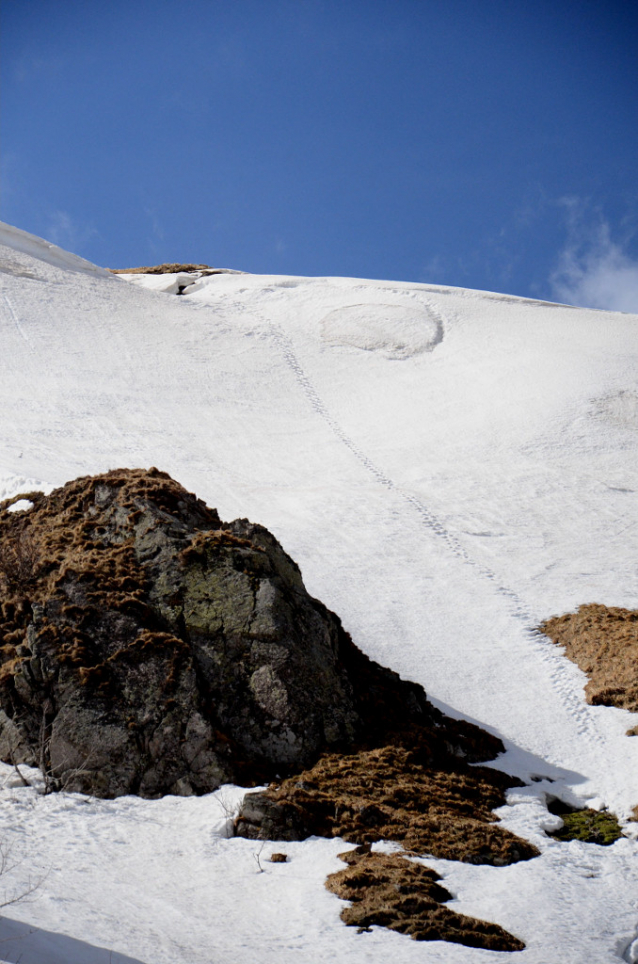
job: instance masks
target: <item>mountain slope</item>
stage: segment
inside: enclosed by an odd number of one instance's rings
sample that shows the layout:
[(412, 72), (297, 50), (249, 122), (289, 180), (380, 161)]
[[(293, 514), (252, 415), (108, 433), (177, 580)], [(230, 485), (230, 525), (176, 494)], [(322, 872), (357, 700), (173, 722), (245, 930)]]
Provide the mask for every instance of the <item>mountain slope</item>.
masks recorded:
[[(0, 497), (120, 466), (158, 466), (228, 517), (245, 516), (268, 527), (301, 567), (308, 590), (339, 614), (357, 644), (373, 658), (422, 684), (436, 706), (479, 723), (501, 737), (509, 751), (493, 764), (529, 782), (500, 812), (505, 826), (539, 846), (543, 856), (523, 865), (490, 869), (429, 860), (455, 895), (454, 910), (497, 922), (525, 941), (527, 950), (498, 957), (533, 964), (618, 961), (638, 930), (635, 834), (607, 848), (553, 841), (542, 830), (557, 823), (545, 806), (547, 795), (611, 809), (625, 822), (638, 801), (638, 742), (623, 735), (638, 719), (626, 710), (586, 705), (583, 674), (534, 628), (544, 619), (590, 602), (637, 608), (638, 316), (560, 306), (483, 292), (381, 281), (218, 274), (196, 279), (180, 296), (146, 288), (144, 275), (112, 276), (7, 225), (0, 230)], [(26, 830), (32, 837), (31, 863), (50, 871), (37, 904), (16, 906), (15, 917), (150, 962), (341, 960), (423, 960), (423, 948), (394, 933), (353, 934), (339, 922), (340, 901), (322, 889), (326, 874), (340, 869), (338, 842), (316, 840), (289, 846), (293, 860), (258, 874), (251, 841), (223, 840), (224, 811), (216, 796), (187, 800), (99, 802), (71, 796), (40, 798), (25, 788), (5, 786), (1, 834), (19, 844)], [(433, 942), (426, 960), (444, 962), (493, 960), (489, 952)]]

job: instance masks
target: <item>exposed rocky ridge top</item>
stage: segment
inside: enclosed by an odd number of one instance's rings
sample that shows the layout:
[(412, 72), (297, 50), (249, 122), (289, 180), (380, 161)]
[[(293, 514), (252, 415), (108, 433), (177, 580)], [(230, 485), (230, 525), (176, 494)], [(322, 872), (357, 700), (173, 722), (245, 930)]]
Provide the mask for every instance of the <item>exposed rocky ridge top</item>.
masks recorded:
[(202, 264), (180, 263), (164, 263), (159, 265), (130, 268), (116, 269), (108, 269), (111, 273), (120, 274), (162, 274), (182, 272), (214, 272), (218, 270), (208, 265)]
[[(382, 745), (419, 730), (432, 748), (433, 758), (454, 755), (473, 760), (493, 758), (502, 748), (499, 740), (468, 724), (449, 720), (429, 704), (422, 688), (371, 661), (356, 648), (337, 617), (306, 592), (299, 569), (267, 530), (244, 519), (224, 524), (216, 512), (159, 470), (123, 469), (69, 483), (49, 494), (27, 493), (0, 504), (0, 749), (1, 758), (40, 764), (51, 785), (108, 797), (124, 794), (204, 793), (228, 781), (251, 785), (313, 765), (323, 751)], [(34, 503), (28, 511), (8, 511), (21, 497)]]
[(224, 273), (237, 274), (242, 274), (243, 272), (234, 269), (222, 268), (217, 268), (203, 264), (181, 263), (165, 263), (155, 266), (144, 266), (132, 268), (114, 269), (106, 269), (113, 274), (141, 274), (158, 275), (180, 273), (196, 273), (201, 277)]

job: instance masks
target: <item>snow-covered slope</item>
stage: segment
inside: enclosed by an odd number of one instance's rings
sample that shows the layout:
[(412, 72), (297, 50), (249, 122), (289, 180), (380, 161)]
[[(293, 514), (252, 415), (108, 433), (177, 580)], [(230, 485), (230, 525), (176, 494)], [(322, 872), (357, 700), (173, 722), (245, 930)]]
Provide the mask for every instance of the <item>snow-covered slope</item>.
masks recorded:
[[(638, 800), (638, 741), (623, 734), (638, 718), (623, 710), (585, 705), (583, 674), (533, 629), (542, 619), (589, 601), (638, 608), (638, 383), (638, 316), (573, 308), (478, 291), (381, 281), (220, 274), (202, 278), (178, 297), (102, 271), (23, 232), (0, 226), (0, 497), (120, 466), (159, 466), (230, 518), (244, 515), (269, 527), (300, 565), (309, 590), (337, 612), (361, 649), (424, 686), (434, 703), (500, 734), (509, 750), (494, 764), (531, 782), (500, 813), (505, 825), (536, 843), (543, 856), (505, 869), (429, 860), (455, 895), (454, 910), (497, 922), (527, 943), (525, 952), (497, 955), (526, 964), (609, 964), (638, 957), (627, 949), (638, 932), (638, 848), (634, 833), (608, 848), (550, 840), (542, 831), (556, 821), (545, 809), (545, 793), (610, 809), (626, 821)], [(342, 903), (322, 886), (344, 844), (318, 839), (288, 846), (287, 864), (257, 863), (252, 842), (224, 838), (225, 814), (237, 790), (197, 799), (95, 801), (68, 795), (45, 797), (19, 786), (7, 767), (0, 812), (0, 837), (25, 861), (0, 881), (18, 887), (28, 875), (46, 875), (34, 904), (18, 904), (7, 913), (16, 919), (57, 934), (65, 961), (108, 961), (95, 948), (104, 946), (145, 964), (189, 964), (320, 961), (488, 962), (495, 953), (437, 942), (421, 944), (383, 930), (360, 935), (338, 921)], [(35, 934), (17, 941), (6, 960), (44, 962)]]

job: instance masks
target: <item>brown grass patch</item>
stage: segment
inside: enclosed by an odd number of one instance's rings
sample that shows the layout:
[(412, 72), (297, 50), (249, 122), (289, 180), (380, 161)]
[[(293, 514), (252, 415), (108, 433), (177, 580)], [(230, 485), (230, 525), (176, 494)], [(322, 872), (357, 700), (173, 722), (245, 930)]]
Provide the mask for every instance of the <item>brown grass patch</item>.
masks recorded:
[(201, 264), (165, 263), (160, 265), (121, 269), (108, 269), (111, 273), (124, 274), (150, 274), (155, 275), (168, 274), (182, 272), (193, 272), (198, 271), (214, 273), (218, 270), (207, 265)]
[[(468, 766), (451, 757), (446, 768), (424, 765), (422, 749), (397, 745), (350, 754), (332, 754), (322, 757), (314, 767), (277, 785), (272, 784), (267, 794), (269, 802), (279, 805), (306, 834), (340, 838), (358, 845), (385, 840), (397, 841), (411, 852), (479, 864), (504, 865), (537, 856), (538, 849), (497, 824), (492, 808), (505, 804), (505, 788), (517, 783), (515, 779), (493, 769)], [(251, 828), (242, 827), (240, 814), (238, 831), (242, 835), (252, 836)]]
[(576, 612), (552, 618), (542, 623), (539, 629), (557, 644), (564, 646), (567, 657), (577, 664), (590, 678), (585, 688), (587, 702), (593, 705), (617, 706), (638, 713), (638, 611), (595, 604), (581, 605)]
[(380, 925), (410, 936), (416, 940), (442, 940), (497, 951), (514, 951), (524, 949), (524, 943), (497, 925), (456, 913), (440, 905), (453, 896), (437, 882), (440, 878), (436, 872), (401, 856), (369, 852), (369, 848), (360, 847), (355, 850), (338, 855), (349, 867), (328, 877), (326, 887), (342, 899), (352, 901), (351, 905), (341, 912), (341, 918), (348, 925), (367, 930), (373, 925)]
[[(96, 655), (91, 633), (94, 614), (108, 610), (124, 613), (136, 611), (145, 605), (146, 573), (137, 560), (129, 527), (130, 520), (136, 516), (141, 499), (151, 499), (160, 512), (172, 515), (184, 498), (184, 490), (165, 473), (152, 470), (116, 470), (99, 477), (82, 477), (46, 496), (39, 492), (31, 492), (0, 502), (0, 678), (14, 673), (22, 657), (17, 649), (24, 640), (36, 607), (41, 611), (54, 597), (59, 599), (59, 620), (54, 624), (41, 615), (39, 632), (42, 641), (49, 644), (57, 662), (83, 668), (86, 681), (101, 679), (99, 670), (107, 668)], [(99, 493), (104, 480), (119, 493), (120, 516), (113, 514), (112, 505), (101, 507)], [(217, 513), (191, 497), (194, 511), (200, 512), (210, 525), (220, 524)], [(6, 510), (19, 499), (27, 499), (34, 504), (28, 511), (12, 513)], [(162, 642), (160, 634), (154, 633), (153, 643)]]

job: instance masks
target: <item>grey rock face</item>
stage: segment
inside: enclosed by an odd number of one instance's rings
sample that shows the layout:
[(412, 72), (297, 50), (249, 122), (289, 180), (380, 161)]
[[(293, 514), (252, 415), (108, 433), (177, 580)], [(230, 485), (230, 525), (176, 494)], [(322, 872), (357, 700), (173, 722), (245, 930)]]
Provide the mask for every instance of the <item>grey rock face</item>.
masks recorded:
[(235, 822), (234, 831), (235, 835), (253, 839), (263, 839), (287, 841), (302, 841), (313, 833), (314, 829), (311, 825), (304, 822), (299, 808), (289, 805), (276, 802), (265, 792), (251, 792), (244, 797), (239, 815)]
[(46, 496), (31, 492), (32, 510), (8, 513), (10, 502), (0, 503), (0, 753), (3, 758), (39, 763), (51, 785), (107, 797), (130, 793), (148, 796), (209, 792), (226, 781), (253, 785), (312, 764), (324, 749), (344, 749), (379, 727), (425, 720), (433, 712), (421, 688), (374, 664), (355, 648), (336, 616), (306, 592), (299, 569), (267, 530), (244, 519), (222, 524), (217, 514), (167, 476), (155, 470), (121, 470), (76, 480)]

